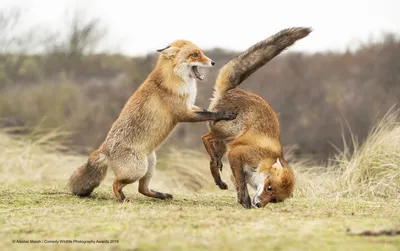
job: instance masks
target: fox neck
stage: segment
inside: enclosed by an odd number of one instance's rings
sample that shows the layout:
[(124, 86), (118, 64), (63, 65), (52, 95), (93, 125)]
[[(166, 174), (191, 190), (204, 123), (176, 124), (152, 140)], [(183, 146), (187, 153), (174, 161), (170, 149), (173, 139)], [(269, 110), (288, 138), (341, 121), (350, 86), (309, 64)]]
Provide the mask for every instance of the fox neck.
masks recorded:
[(244, 169), (246, 182), (256, 191), (260, 189), (259, 188), (263, 186), (264, 182), (264, 181), (266, 177), (264, 173), (259, 171), (258, 168), (250, 167), (251, 166), (246, 166)]
[[(160, 58), (158, 62), (156, 67), (160, 72), (163, 80), (162, 85), (166, 88), (179, 95), (184, 97), (187, 107), (190, 108), (194, 105), (197, 94), (197, 84), (195, 79), (188, 76), (186, 77), (182, 77), (178, 75), (182, 68), (178, 67), (177, 73), (176, 71), (175, 73), (173, 61), (171, 60)], [(181, 75), (186, 75), (182, 73)]]
[(169, 89), (174, 92), (178, 89), (181, 84), (182, 86), (182, 79), (175, 73), (174, 69), (174, 65), (172, 61), (172, 60), (167, 59), (163, 59), (161, 56), (156, 66), (155, 71), (158, 71), (160, 74), (162, 79), (161, 83), (165, 88)]
[[(266, 178), (272, 175), (274, 176), (278, 176), (282, 175), (280, 170), (279, 173), (274, 173), (277, 172), (272, 165), (275, 163), (276, 159), (274, 158), (266, 158), (268, 159), (264, 159), (257, 165), (259, 166), (255, 167), (246, 166), (244, 170), (245, 170), (246, 180), (247, 182), (257, 193), (261, 191), (262, 193), (262, 189), (264, 184), (265, 177)], [(265, 163), (262, 166), (261, 163)]]

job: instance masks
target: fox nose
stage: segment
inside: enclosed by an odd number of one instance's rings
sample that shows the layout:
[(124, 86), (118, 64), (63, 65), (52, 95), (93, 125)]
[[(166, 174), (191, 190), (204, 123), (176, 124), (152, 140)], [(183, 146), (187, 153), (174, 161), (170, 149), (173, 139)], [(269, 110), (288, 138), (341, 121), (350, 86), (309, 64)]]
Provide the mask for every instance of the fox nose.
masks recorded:
[(215, 62), (213, 61), (211, 61), (211, 65), (214, 66), (215, 64)]
[(261, 203), (259, 202), (258, 202), (254, 205), (258, 208), (262, 207), (261, 206)]

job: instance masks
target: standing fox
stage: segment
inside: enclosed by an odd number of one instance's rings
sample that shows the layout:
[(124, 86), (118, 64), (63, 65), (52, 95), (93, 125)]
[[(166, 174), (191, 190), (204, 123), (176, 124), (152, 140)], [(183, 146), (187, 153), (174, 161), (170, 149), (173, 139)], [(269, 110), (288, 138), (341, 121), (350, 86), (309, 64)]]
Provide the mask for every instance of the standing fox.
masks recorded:
[[(202, 136), (203, 143), (211, 159), (210, 164), (210, 169), (216, 184), (222, 189), (227, 189), (227, 186), (221, 179), (219, 170), (223, 170), (221, 159), (229, 147), (228, 159), (233, 173), (233, 182), (236, 186), (238, 201), (244, 208), (251, 208), (252, 203), (257, 207), (263, 207), (270, 203), (280, 202), (292, 195), (295, 181), (293, 173), (284, 159), (280, 139), (279, 121), (271, 106), (260, 96), (235, 88), (253, 73), (298, 40), (304, 38), (311, 32), (311, 28), (288, 28), (254, 45), (230, 61), (221, 69), (216, 82), (215, 91), (209, 109), (211, 111), (231, 110), (237, 113), (236, 119), (231, 121), (209, 122), (209, 133)], [(247, 189), (247, 183), (257, 192), (251, 202)]]
[(162, 199), (172, 198), (172, 195), (151, 190), (149, 186), (156, 164), (155, 150), (167, 137), (179, 122), (191, 122), (229, 120), (236, 118), (235, 113), (229, 111), (219, 112), (211, 112), (194, 106), (197, 91), (196, 80), (204, 80), (198, 68), (211, 67), (216, 63), (209, 58), (193, 43), (183, 40), (177, 40), (165, 48), (157, 51), (161, 53), (155, 68), (144, 82), (128, 100), (117, 119), (113, 124), (103, 144), (89, 156), (87, 163), (76, 170), (69, 179), (69, 184), (73, 194), (81, 196), (88, 196), (100, 183), (104, 179), (108, 165), (112, 168), (116, 177), (113, 183), (113, 192), (120, 202), (126, 199), (122, 190), (125, 186), (139, 180), (139, 192), (147, 196)]

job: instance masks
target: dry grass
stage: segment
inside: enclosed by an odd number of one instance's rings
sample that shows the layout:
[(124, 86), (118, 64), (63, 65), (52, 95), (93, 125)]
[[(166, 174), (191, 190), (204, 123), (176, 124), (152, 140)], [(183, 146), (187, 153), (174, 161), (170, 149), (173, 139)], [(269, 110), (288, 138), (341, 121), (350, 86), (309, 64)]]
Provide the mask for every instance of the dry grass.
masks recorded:
[(301, 195), (315, 196), (322, 195), (326, 196), (355, 198), (372, 199), (380, 198), (400, 200), (400, 110), (390, 110), (370, 131), (366, 140), (359, 145), (354, 135), (351, 136), (350, 146), (343, 137), (344, 147), (327, 166), (309, 166), (307, 161), (294, 163), (293, 167), (297, 174), (298, 183), (297, 190)]
[(36, 130), (33, 130), (29, 136), (21, 138), (17, 136), (11, 137), (4, 132), (0, 133), (0, 157), (0, 182), (5, 183), (32, 181), (37, 181), (39, 182), (51, 180), (65, 180), (65, 175), (66, 167), (79, 165), (84, 159), (83, 157), (64, 154), (53, 150), (59, 147), (55, 140), (65, 135), (56, 130), (48, 133), (44, 133)]
[(350, 151), (349, 146), (345, 144), (342, 152), (336, 156), (337, 170), (337, 176), (335, 181), (337, 188), (336, 190), (345, 196), (367, 196), (400, 199), (400, 118), (399, 114), (400, 110), (390, 111), (371, 130), (366, 140), (360, 146), (356, 139), (352, 136), (352, 143), (354, 150)]
[[(170, 202), (147, 198), (137, 193), (137, 184), (125, 188), (130, 201), (122, 204), (115, 201), (111, 188), (113, 174), (109, 173), (105, 181), (95, 192), (92, 198), (83, 199), (70, 195), (66, 187), (66, 181), (71, 173), (86, 160), (86, 156), (56, 152), (61, 135), (59, 130), (44, 134), (37, 130), (28, 138), (14, 138), (4, 133), (0, 134), (0, 196), (1, 250), (40, 250), (44, 248), (66, 250), (100, 248), (104, 250), (144, 250), (230, 249), (251, 250), (266, 250), (270, 249), (301, 250), (341, 249), (348, 250), (396, 250), (400, 245), (400, 237), (365, 237), (349, 235), (345, 229), (350, 228), (354, 232), (366, 230), (395, 229), (400, 228), (399, 189), (399, 153), (400, 132), (398, 111), (392, 111), (374, 127), (367, 140), (360, 145), (356, 145), (353, 154), (346, 148), (329, 166), (317, 167), (306, 161), (292, 162), (292, 167), (296, 173), (297, 181), (295, 197), (282, 203), (268, 206), (262, 210), (246, 210), (236, 203), (236, 197), (231, 184), (229, 191), (221, 191), (213, 183), (208, 168), (208, 160), (205, 154), (194, 151), (172, 149), (164, 155), (159, 157), (157, 174), (152, 185), (154, 189), (173, 193), (176, 197)], [(119, 244), (12, 244), (12, 240), (119, 240)], [(225, 163), (223, 178), (230, 184), (229, 164)]]
[(91, 146), (98, 146), (104, 139), (111, 125), (115, 120), (127, 99), (135, 88), (129, 86), (127, 78), (123, 76), (117, 79), (113, 79), (111, 83), (107, 81), (88, 81), (82, 86), (78, 82), (64, 78), (59, 78), (52, 80), (45, 80), (37, 85), (18, 85), (0, 91), (0, 127), (12, 127), (16, 126), (27, 127), (40, 127), (49, 130), (62, 127), (72, 133), (66, 138), (63, 144), (70, 147), (72, 145), (74, 149), (85, 150)]

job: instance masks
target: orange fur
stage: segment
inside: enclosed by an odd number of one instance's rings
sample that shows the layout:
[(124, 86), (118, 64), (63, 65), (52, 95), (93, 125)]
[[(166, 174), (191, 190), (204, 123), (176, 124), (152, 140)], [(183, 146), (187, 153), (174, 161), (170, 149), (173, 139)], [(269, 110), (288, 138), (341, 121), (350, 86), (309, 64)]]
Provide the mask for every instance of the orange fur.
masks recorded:
[(97, 187), (105, 176), (107, 167), (110, 166), (114, 171), (116, 178), (113, 185), (113, 190), (117, 198), (121, 201), (125, 199), (122, 189), (126, 185), (139, 180), (139, 192), (147, 196), (163, 199), (172, 198), (171, 195), (158, 192), (149, 189), (150, 180), (153, 174), (156, 161), (155, 151), (168, 136), (179, 122), (187, 122), (214, 121), (234, 119), (236, 114), (229, 112), (211, 112), (194, 106), (197, 92), (195, 78), (200, 79), (194, 70), (200, 67), (209, 67), (214, 64), (197, 46), (186, 40), (177, 40), (164, 49), (158, 50), (161, 54), (155, 68), (140, 87), (133, 94), (126, 103), (119, 116), (112, 126), (105, 140), (99, 149), (92, 153), (86, 164), (75, 171), (70, 177), (69, 184), (74, 195), (87, 196)]
[[(246, 208), (251, 208), (252, 203), (258, 207), (263, 207), (271, 202), (280, 202), (291, 196), (293, 192), (295, 180), (293, 173), (284, 159), (280, 139), (279, 120), (271, 106), (260, 96), (235, 88), (245, 79), (296, 41), (306, 36), (312, 31), (308, 28), (290, 28), (282, 31), (251, 47), (226, 64), (221, 70), (216, 83), (214, 95), (209, 109), (213, 111), (221, 111), (228, 110), (237, 112), (237, 118), (231, 121), (209, 122), (209, 132), (202, 137), (205, 147), (211, 158), (210, 169), (216, 184), (222, 189), (227, 189), (227, 185), (221, 180), (219, 170), (223, 170), (221, 159), (228, 149), (228, 157), (232, 171), (237, 192), (238, 202)], [(251, 201), (248, 193), (246, 183), (256, 189), (256, 194)]]

